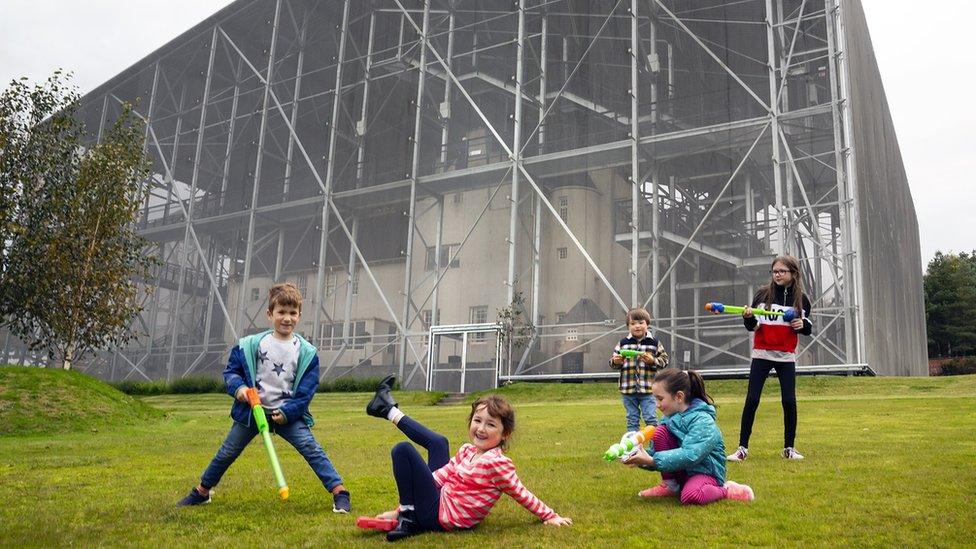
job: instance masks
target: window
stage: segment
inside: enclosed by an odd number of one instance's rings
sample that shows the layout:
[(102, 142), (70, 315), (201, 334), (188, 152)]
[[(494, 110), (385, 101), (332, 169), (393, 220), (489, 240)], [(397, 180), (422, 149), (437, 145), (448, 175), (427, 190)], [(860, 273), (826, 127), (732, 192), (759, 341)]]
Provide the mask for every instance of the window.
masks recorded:
[(558, 257), (561, 261), (567, 259), (568, 253), (568, 251), (566, 247), (561, 247), (557, 249)]
[(579, 341), (579, 332), (578, 328), (568, 328), (566, 334), (566, 341)]
[(359, 295), (359, 270), (357, 269), (352, 279), (352, 295)]
[[(485, 306), (470, 307), (470, 323), (475, 324), (482, 324), (488, 322), (488, 307)], [(484, 342), (486, 338), (486, 334), (483, 332), (475, 332), (477, 333), (472, 333), (470, 339), (474, 342)]]
[(325, 274), (326, 281), (325, 296), (330, 296), (334, 294), (336, 289), (336, 279), (332, 273), (330, 272)]
[(252, 288), (251, 291), (251, 302), (255, 302), (260, 300), (260, 289), (258, 288)]
[(562, 195), (559, 199), (559, 213), (560, 217), (564, 222), (568, 222), (568, 197)]
[(357, 321), (354, 323), (350, 323), (349, 327), (352, 331), (353, 336), (351, 339), (351, 348), (356, 349), (363, 349), (370, 339), (370, 333), (366, 331), (366, 321)]
[(562, 323), (564, 321), (566, 314), (565, 312), (557, 312), (555, 316), (556, 322), (558, 324)]
[[(448, 267), (448, 262), (453, 254), (457, 252), (459, 245), (457, 244), (441, 245), (440, 262), (440, 268)], [(435, 270), (436, 261), (434, 245), (426, 248), (426, 270), (431, 271)], [(456, 257), (450, 263), (449, 268), (460, 268), (460, 259)]]
[(461, 204), (463, 200), (463, 193), (459, 192), (453, 195), (453, 204)]

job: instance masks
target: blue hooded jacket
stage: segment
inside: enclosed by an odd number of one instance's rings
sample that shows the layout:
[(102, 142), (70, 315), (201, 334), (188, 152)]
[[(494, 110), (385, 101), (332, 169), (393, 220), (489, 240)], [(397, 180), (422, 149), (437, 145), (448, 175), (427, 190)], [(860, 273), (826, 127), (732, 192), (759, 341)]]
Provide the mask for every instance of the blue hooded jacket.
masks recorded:
[[(279, 407), (287, 424), (302, 418), (310, 428), (315, 423), (308, 410), (309, 404), (315, 393), (319, 382), (319, 361), (315, 347), (296, 333), (295, 337), (299, 340), (299, 354), (296, 374), (292, 390), (293, 397)], [(255, 387), (257, 353), (261, 339), (272, 332), (268, 330), (263, 332), (241, 338), (238, 344), (231, 351), (228, 363), (223, 373), (227, 391), (233, 398), (242, 386)], [(234, 421), (249, 426), (253, 416), (249, 405), (235, 398), (230, 414)]]
[(682, 447), (670, 450), (652, 452), (655, 470), (666, 472), (686, 471), (688, 475), (707, 474), (717, 479), (720, 485), (725, 483), (726, 468), (725, 449), (722, 434), (715, 421), (715, 408), (700, 399), (694, 399), (686, 411), (663, 417), (660, 423), (668, 427), (669, 431), (680, 441)]

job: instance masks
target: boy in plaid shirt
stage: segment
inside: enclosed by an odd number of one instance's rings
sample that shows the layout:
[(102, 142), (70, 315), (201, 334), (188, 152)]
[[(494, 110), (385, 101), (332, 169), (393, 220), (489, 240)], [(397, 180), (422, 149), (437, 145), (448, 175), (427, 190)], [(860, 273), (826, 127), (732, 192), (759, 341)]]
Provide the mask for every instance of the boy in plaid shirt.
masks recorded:
[[(651, 392), (651, 386), (655, 370), (668, 366), (668, 356), (662, 344), (648, 334), (649, 330), (650, 315), (643, 307), (629, 309), (627, 316), (629, 335), (618, 343), (609, 362), (611, 369), (620, 369), (619, 388), (626, 413), (627, 432), (639, 431), (642, 416), (646, 425), (657, 425), (655, 400)], [(634, 358), (626, 358), (620, 354), (620, 350), (634, 350), (643, 353)]]

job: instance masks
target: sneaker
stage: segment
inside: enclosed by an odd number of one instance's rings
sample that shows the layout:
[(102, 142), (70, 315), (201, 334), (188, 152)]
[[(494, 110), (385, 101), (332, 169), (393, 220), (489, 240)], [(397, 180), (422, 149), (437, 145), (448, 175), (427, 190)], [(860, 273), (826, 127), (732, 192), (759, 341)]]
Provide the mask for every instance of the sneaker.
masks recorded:
[(748, 449), (743, 446), (739, 446), (736, 451), (732, 454), (726, 457), (727, 461), (739, 462), (747, 459), (748, 455)]
[(665, 497), (677, 496), (679, 492), (673, 491), (666, 483), (662, 482), (662, 483), (650, 488), (641, 491), (637, 494), (642, 498)]
[(391, 409), (398, 406), (397, 402), (393, 398), (390, 392), (395, 380), (395, 375), (389, 375), (378, 384), (375, 393), (373, 397), (366, 407), (367, 414), (379, 418), (386, 419)]
[(416, 515), (414, 510), (402, 510), (399, 515), (396, 527), (386, 533), (386, 537), (387, 541), (392, 542), (420, 533), (422, 531), (417, 521)]
[(177, 507), (207, 504), (211, 502), (211, 497), (209, 492), (206, 496), (200, 494), (195, 487), (191, 489), (189, 494), (180, 500), (177, 504)]
[(743, 501), (753, 501), (755, 498), (752, 488), (747, 485), (738, 483), (731, 481), (727, 481), (723, 487), (726, 490), (728, 499)]
[(333, 495), (334, 501), (333, 512), (345, 514), (351, 511), (350, 493), (344, 490)]
[(792, 447), (785, 447), (781, 453), (781, 455), (784, 459), (793, 460), (803, 460), (804, 456), (800, 454)]

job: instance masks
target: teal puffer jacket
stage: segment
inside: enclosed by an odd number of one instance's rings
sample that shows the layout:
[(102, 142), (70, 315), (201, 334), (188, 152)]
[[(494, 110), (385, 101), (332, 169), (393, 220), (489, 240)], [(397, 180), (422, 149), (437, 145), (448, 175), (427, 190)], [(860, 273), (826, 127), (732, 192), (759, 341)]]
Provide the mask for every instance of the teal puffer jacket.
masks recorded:
[(694, 399), (687, 410), (663, 418), (661, 422), (681, 443), (681, 447), (670, 450), (652, 452), (656, 470), (666, 472), (686, 471), (688, 475), (707, 474), (717, 479), (720, 485), (725, 483), (726, 467), (725, 448), (722, 434), (715, 420), (716, 413), (714, 407), (699, 399)]

